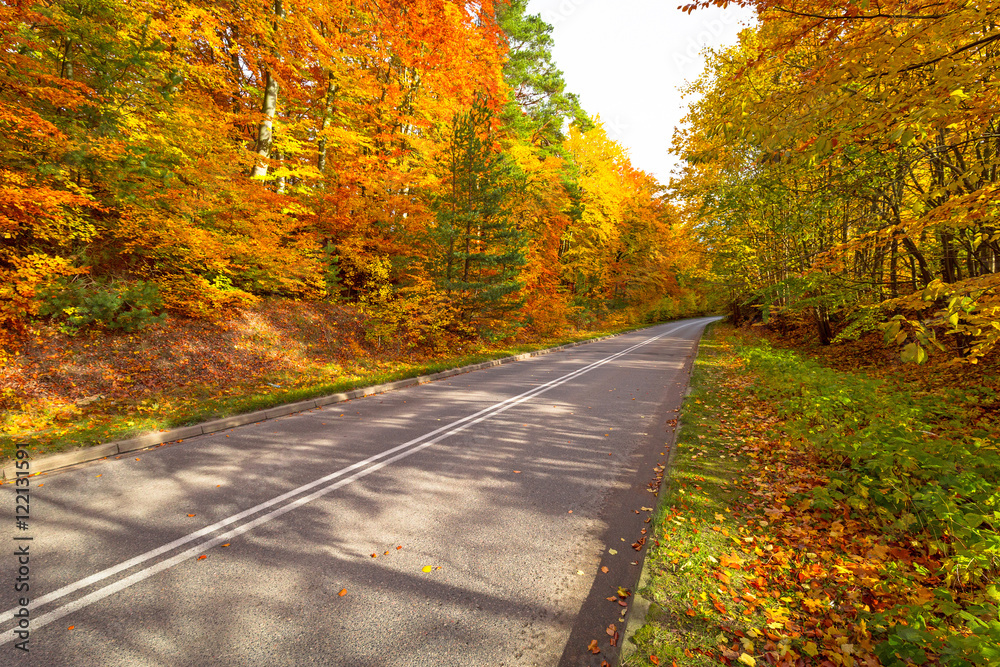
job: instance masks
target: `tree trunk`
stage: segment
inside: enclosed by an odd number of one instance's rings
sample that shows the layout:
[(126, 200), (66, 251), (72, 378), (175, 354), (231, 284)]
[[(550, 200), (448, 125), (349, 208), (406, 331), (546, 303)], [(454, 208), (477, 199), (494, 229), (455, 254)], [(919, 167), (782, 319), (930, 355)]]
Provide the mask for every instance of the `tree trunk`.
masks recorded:
[(277, 107), (278, 85), (276, 80), (269, 70), (266, 74), (266, 78), (262, 109), (264, 116), (259, 123), (254, 150), (258, 157), (251, 169), (250, 176), (263, 178), (267, 175), (269, 159), (273, 142), (273, 122)]
[(325, 172), (327, 161), (327, 151), (328, 141), (326, 134), (332, 122), (332, 116), (334, 101), (334, 97), (336, 88), (333, 82), (332, 74), (328, 80), (320, 137), (318, 144), (318, 153), (317, 168), (321, 175)]
[[(250, 171), (250, 177), (266, 177), (268, 170), (268, 161), (273, 143), (273, 121), (276, 113), (279, 87), (277, 80), (272, 71), (268, 69), (265, 75), (265, 86), (261, 110), (264, 116), (259, 123), (254, 150), (258, 157)], [(278, 27), (277, 19), (284, 16), (282, 0), (274, 0), (273, 9), (275, 20), (273, 24), (274, 33), (277, 33)]]

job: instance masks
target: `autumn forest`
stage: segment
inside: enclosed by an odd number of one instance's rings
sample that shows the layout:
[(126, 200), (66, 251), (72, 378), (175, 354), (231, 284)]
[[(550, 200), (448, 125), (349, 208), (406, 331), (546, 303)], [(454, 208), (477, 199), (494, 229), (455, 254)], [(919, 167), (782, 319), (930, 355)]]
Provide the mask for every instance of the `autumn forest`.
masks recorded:
[(164, 312), (204, 318), (269, 297), (314, 300), (344, 299), (365, 306), (378, 333), (427, 346), (452, 335), (502, 338), (524, 326), (552, 332), (574, 318), (639, 320), (661, 307), (669, 316), (705, 307), (701, 294), (682, 285), (695, 263), (689, 234), (653, 179), (632, 167), (624, 151), (580, 107), (551, 61), (549, 26), (524, 13), (525, 2), (357, 1), (215, 3), (87, 1), (76, 3), (1, 3), (5, 41), (0, 98), (6, 140), (1, 148), (2, 230), (0, 315), (7, 335), (14, 335), (36, 316), (49, 317), (68, 331), (91, 325), (135, 330)]

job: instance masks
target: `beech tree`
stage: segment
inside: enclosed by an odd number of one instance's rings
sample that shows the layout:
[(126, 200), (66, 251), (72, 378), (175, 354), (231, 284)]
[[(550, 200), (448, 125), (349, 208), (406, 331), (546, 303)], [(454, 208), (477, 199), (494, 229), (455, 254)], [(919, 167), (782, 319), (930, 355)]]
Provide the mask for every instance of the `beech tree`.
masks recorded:
[(805, 315), (815, 320), (822, 343), (833, 341), (832, 318), (849, 326), (842, 336), (882, 328), (888, 341), (900, 344), (906, 360), (921, 361), (937, 349), (973, 363), (1000, 342), (1000, 250), (995, 207), (1000, 150), (996, 121), (1000, 100), (991, 82), (997, 75), (1000, 5), (946, 2), (929, 5), (901, 0), (874, 7), (845, 3), (765, 2), (749, 2), (759, 11), (760, 26), (744, 32), (738, 46), (714, 56), (708, 73), (696, 86), (706, 97), (691, 109), (691, 131), (679, 137), (678, 148), (691, 165), (678, 191), (697, 204), (705, 241), (714, 249), (719, 275), (732, 286), (733, 300)]

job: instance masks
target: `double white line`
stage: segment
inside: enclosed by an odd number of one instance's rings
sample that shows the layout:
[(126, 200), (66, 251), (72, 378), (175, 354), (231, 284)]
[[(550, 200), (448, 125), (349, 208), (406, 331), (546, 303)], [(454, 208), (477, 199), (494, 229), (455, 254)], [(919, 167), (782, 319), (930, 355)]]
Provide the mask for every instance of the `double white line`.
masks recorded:
[[(445, 439), (664, 337), (686, 328), (704, 325), (704, 320), (695, 320), (676, 325), (662, 333), (556, 379), (498, 403), (416, 438), (363, 460), (170, 542), (35, 599), (28, 607), (31, 611), (204, 537), (253, 515), (281, 504), (269, 512), (178, 553), (39, 616), (31, 618), (31, 629), (35, 630), (129, 587), (267, 522), (400, 460), (410, 456)], [(0, 645), (13, 641), (16, 635), (12, 629), (0, 635)], [(16, 608), (0, 614), (0, 624), (13, 620)], [(294, 501), (280, 504), (298, 496)]]

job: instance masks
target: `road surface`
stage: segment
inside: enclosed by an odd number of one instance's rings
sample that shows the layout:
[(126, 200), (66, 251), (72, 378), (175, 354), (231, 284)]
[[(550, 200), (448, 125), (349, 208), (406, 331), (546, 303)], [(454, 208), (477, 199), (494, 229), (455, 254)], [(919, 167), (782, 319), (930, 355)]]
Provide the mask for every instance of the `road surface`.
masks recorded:
[[(696, 344), (709, 318), (671, 323), (560, 352), (196, 438), (31, 479), (29, 531), (16, 530), (14, 486), (0, 487), (9, 515), (2, 533), (8, 582), (0, 599), (0, 664), (44, 666), (182, 665), (510, 666), (599, 665), (616, 654), (604, 629), (611, 622), (621, 629), (622, 608), (604, 599), (621, 583), (636, 580), (641, 556), (633, 547), (654, 499), (645, 486), (666, 449)], [(21, 597), (28, 597), (28, 655), (16, 647), (24, 639), (15, 635)], [(590, 639), (599, 639), (600, 655), (585, 650)], [(19, 570), (30, 590), (15, 593)]]

